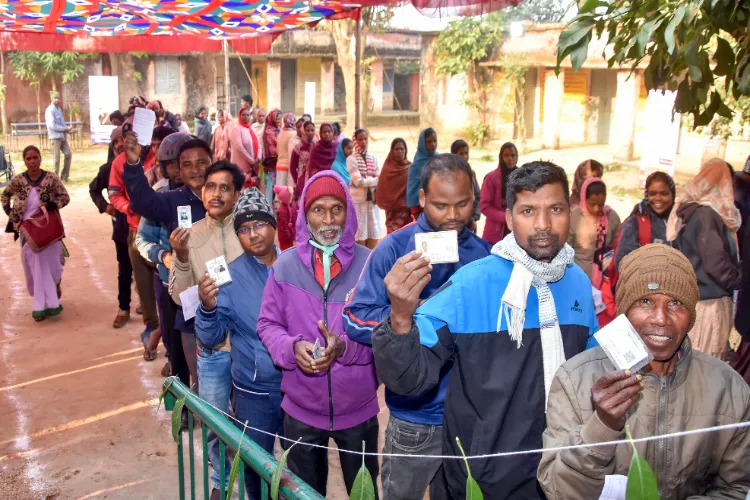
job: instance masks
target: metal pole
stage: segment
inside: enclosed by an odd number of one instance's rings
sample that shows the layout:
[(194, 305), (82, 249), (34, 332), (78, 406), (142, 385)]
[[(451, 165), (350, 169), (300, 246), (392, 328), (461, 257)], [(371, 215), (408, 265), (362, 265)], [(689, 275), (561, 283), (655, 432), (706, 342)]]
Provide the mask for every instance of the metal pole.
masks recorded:
[(228, 41), (224, 39), (223, 44), (224, 59), (225, 67), (225, 98), (226, 102), (225, 107), (227, 112), (231, 113), (230, 88), (231, 90), (230, 75), (229, 53), (228, 46)]
[(355, 37), (355, 118), (354, 128), (357, 129), (360, 127), (361, 113), (361, 30), (360, 19), (358, 18), (354, 21), (356, 22)]

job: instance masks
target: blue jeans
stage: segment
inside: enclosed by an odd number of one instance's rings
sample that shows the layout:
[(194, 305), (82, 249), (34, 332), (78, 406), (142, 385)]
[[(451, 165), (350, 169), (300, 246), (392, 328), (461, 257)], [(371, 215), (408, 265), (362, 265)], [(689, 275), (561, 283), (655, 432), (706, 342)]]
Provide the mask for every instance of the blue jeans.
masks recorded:
[[(231, 370), (231, 353), (226, 351), (217, 351), (199, 346), (197, 362), (199, 396), (206, 402), (228, 414), (230, 397), (232, 385)], [(211, 476), (215, 488), (220, 489), (220, 464), (219, 439), (214, 432), (209, 430), (207, 435), (208, 441), (209, 459), (213, 469)], [(228, 455), (225, 459), (225, 488), (228, 482), (231, 465)]]
[[(283, 419), (283, 412), (281, 408), (282, 396), (280, 392), (265, 393), (259, 392), (254, 392), (240, 388), (234, 385), (232, 393), (232, 405), (237, 420), (243, 423), (247, 422), (248, 426), (266, 431), (270, 433), (282, 435)], [(248, 499), (253, 500), (260, 499), (261, 479), (250, 467), (245, 466), (245, 482)], [(258, 444), (273, 457), (275, 436), (261, 433), (247, 429), (245, 436)], [(242, 428), (238, 423), (238, 427)]]
[[(431, 485), (441, 464), (441, 459), (393, 457), (387, 456), (391, 454), (424, 455), (442, 455), (442, 426), (411, 423), (391, 416), (387, 426), (383, 452), (382, 475), (383, 498), (389, 500), (410, 500), (423, 498), (427, 487)], [(435, 498), (434, 487), (430, 487), (431, 498)]]

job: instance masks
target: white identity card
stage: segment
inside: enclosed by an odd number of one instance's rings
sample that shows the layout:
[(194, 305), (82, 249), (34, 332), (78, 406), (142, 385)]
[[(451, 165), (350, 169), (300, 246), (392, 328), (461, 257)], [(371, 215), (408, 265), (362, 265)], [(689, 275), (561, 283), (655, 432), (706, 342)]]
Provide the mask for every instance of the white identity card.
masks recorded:
[(618, 370), (628, 370), (636, 372), (652, 361), (653, 357), (644, 343), (625, 315), (623, 314), (616, 318), (609, 324), (594, 334), (594, 337)]
[(177, 206), (178, 220), (178, 227), (184, 228), (188, 228), (188, 229), (192, 227), (191, 206)]
[(150, 146), (156, 117), (154, 111), (146, 108), (139, 108), (141, 107), (135, 109), (135, 113), (133, 123), (133, 132), (135, 132), (137, 136), (138, 142), (141, 146)]
[(318, 359), (322, 357), (322, 352), (323, 350), (321, 345), (319, 341), (319, 339), (316, 339), (312, 352), (312, 358), (317, 360)]
[(452, 230), (450, 231), (445, 231), (426, 233), (419, 233), (415, 234), (415, 244), (416, 250), (428, 255), (432, 264), (451, 263), (455, 263), (459, 261), (457, 231)]
[(206, 262), (207, 271), (211, 278), (215, 280), (215, 284), (219, 287), (232, 281), (228, 270), (228, 266), (223, 255)]

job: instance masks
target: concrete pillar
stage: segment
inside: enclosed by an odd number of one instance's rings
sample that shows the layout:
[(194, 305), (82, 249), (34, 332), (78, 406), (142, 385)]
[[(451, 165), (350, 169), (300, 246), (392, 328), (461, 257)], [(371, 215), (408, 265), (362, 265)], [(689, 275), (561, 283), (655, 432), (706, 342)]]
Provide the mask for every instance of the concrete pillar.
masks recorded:
[(610, 140), (610, 145), (615, 159), (629, 161), (633, 159), (634, 140), (637, 108), (641, 85), (641, 74), (637, 72), (631, 74), (631, 70), (618, 70), (617, 75), (617, 88), (613, 115), (614, 127), (614, 133)]
[(370, 94), (373, 102), (373, 112), (383, 112), (383, 64), (381, 60), (376, 60), (371, 65), (371, 90)]
[(281, 59), (268, 59), (267, 80), (267, 92), (268, 92), (266, 108), (268, 110), (277, 109), (281, 108)]
[(559, 149), (560, 145), (560, 123), (562, 103), (562, 99), (564, 91), (564, 72), (560, 72), (559, 76), (556, 75), (554, 69), (545, 69), (544, 80), (544, 100), (543, 123), (543, 143), (545, 148)]
[(326, 114), (335, 110), (335, 61), (332, 59), (321, 59), (321, 78), (320, 89), (321, 103), (320, 103), (322, 114)]

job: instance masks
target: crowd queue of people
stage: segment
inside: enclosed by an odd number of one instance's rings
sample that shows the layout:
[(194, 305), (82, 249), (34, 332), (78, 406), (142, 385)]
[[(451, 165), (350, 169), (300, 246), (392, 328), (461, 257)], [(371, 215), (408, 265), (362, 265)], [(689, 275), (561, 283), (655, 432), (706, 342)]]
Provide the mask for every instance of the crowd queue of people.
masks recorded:
[[(227, 112), (198, 109), (193, 134), (157, 101), (133, 98), (133, 106), (154, 109), (157, 118), (150, 147), (141, 147), (127, 124), (132, 111), (116, 114), (107, 160), (89, 187), (98, 211), (111, 215), (119, 271), (117, 329), (129, 321), (132, 275), (142, 304), (144, 359), (155, 360), (160, 338), (169, 356), (162, 375), (175, 375), (210, 404), (251, 427), (245, 434), (272, 454), (277, 433), (285, 450), (299, 440), (289, 454), (287, 467), (325, 497), (329, 456), (324, 448), (332, 438), (339, 449), (382, 453), (382, 472), (376, 455), (363, 461), (386, 499), (421, 499), (429, 487), (431, 499), (465, 498), (467, 472), (463, 461), (424, 457), (463, 454), (485, 456), (470, 461), (471, 472), (487, 498), (599, 498), (607, 476), (629, 472), (632, 444), (600, 445), (623, 437), (626, 424), (635, 438), (750, 421), (750, 318), (744, 305), (750, 298), (750, 162), (738, 174), (723, 160), (711, 160), (678, 191), (671, 176), (657, 171), (646, 179), (644, 197), (623, 222), (608, 205), (604, 166), (592, 159), (578, 165), (571, 190), (562, 167), (539, 160), (519, 167), (517, 147), (508, 142), (500, 148), (498, 166), (479, 183), (469, 164), (469, 144), (456, 140), (449, 154), (438, 154), (438, 135), (431, 127), (422, 131), (411, 162), (405, 140), (394, 138), (384, 162), (368, 151), (369, 133), (361, 128), (346, 138), (337, 124), (315, 125), (309, 117), (255, 108), (247, 95), (234, 126)], [(744, 498), (750, 488), (750, 429), (740, 428), (635, 443), (655, 471), (661, 498)], [(10, 231), (21, 237), (21, 258), (36, 321), (59, 314), (65, 248), (60, 240), (33, 252), (23, 225), (40, 213), (59, 212), (70, 200), (58, 175), (41, 169), (41, 151), (31, 145), (22, 152), (27, 171), (14, 177), (1, 196)], [(618, 315), (626, 315), (654, 358), (637, 373), (617, 370), (592, 335)], [(416, 234), (452, 230), (457, 232), (458, 263), (431, 263), (428, 255), (415, 248)], [(218, 437), (208, 433), (214, 498), (223, 497)], [(378, 450), (378, 384), (385, 384), (389, 417), (383, 450)], [(349, 492), (362, 461), (361, 454), (340, 453), (342, 475)], [(231, 280), (219, 286), (206, 267), (216, 257), (224, 257)], [(247, 467), (246, 485), (250, 498), (260, 498), (260, 479)], [(501, 458), (488, 454), (568, 446), (573, 448)], [(193, 316), (181, 302), (195, 286), (200, 304)], [(745, 339), (735, 353), (728, 348), (733, 325)], [(485, 216), (483, 235), (475, 233), (479, 217)], [(180, 218), (188, 208), (191, 219), (187, 227)], [(381, 235), (381, 210), (388, 236)]]

